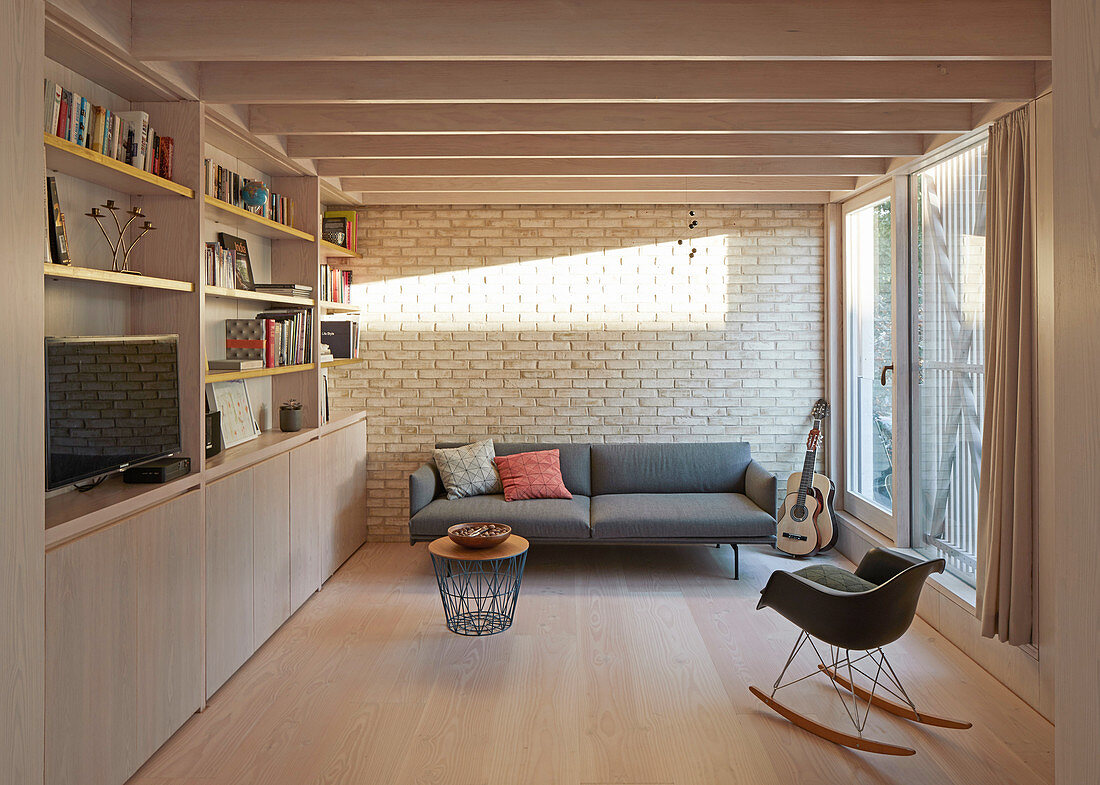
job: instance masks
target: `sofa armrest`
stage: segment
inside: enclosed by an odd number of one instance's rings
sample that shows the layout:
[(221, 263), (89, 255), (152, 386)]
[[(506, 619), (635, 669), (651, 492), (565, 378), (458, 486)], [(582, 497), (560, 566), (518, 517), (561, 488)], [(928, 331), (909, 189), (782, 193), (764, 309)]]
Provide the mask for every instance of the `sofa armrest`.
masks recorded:
[(418, 512), (425, 507), (439, 494), (442, 484), (435, 466), (431, 464), (424, 464), (414, 471), (409, 478), (409, 514), (411, 519)]
[(755, 460), (750, 460), (746, 471), (745, 484), (746, 496), (773, 518), (777, 518), (777, 479), (775, 475), (768, 471), (759, 463)]

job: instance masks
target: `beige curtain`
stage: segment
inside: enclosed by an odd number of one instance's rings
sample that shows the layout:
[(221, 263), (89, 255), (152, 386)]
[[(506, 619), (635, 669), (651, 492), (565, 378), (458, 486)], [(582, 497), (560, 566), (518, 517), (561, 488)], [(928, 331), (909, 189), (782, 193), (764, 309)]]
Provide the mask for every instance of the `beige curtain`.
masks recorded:
[(1029, 109), (1028, 105), (997, 121), (990, 130), (988, 164), (986, 274), (986, 388), (979, 501), (977, 613), (981, 621), (983, 635), (1018, 645), (1031, 643), (1033, 630), (1034, 514), (1035, 475), (1033, 399), (1035, 323), (1033, 281), (1033, 250), (1031, 193), (1033, 177), (1029, 151)]

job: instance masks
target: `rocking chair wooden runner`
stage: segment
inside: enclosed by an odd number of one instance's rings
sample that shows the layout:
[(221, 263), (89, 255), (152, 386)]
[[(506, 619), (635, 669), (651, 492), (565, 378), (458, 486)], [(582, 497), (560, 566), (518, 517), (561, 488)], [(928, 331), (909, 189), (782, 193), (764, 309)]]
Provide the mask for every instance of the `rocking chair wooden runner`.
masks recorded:
[[(864, 738), (863, 734), (872, 704), (891, 714), (919, 723), (947, 728), (968, 729), (972, 724), (921, 712), (909, 697), (881, 648), (901, 637), (912, 623), (921, 589), (930, 573), (943, 573), (945, 560), (919, 561), (889, 550), (873, 549), (864, 556), (854, 574), (830, 564), (813, 565), (793, 573), (779, 571), (773, 573), (763, 591), (757, 608), (771, 607), (802, 629), (769, 695), (752, 686), (749, 691), (777, 713), (799, 727), (832, 742), (863, 751), (892, 755), (914, 755), (913, 749)], [(774, 699), (777, 691), (820, 673), (828, 677), (855, 729), (855, 735), (832, 729), (796, 712)], [(818, 657), (817, 670), (783, 684), (784, 677), (798, 653), (807, 643)], [(829, 661), (824, 659), (815, 639), (829, 647)], [(871, 684), (868, 690), (855, 681), (858, 673)], [(856, 665), (866, 660), (871, 663), (866, 672)], [(881, 689), (896, 698), (897, 702), (876, 693)]]

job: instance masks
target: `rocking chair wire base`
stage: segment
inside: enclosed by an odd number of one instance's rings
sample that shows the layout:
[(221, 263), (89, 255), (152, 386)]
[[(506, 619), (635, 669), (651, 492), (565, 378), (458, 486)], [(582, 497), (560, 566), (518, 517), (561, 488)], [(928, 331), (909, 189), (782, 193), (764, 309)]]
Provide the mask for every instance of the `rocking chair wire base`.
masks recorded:
[[(769, 695), (750, 685), (750, 692), (775, 712), (797, 726), (826, 740), (850, 748), (879, 754), (907, 756), (916, 754), (913, 749), (864, 738), (863, 734), (872, 705), (896, 716), (923, 724), (954, 729), (966, 729), (972, 727), (969, 723), (920, 712), (909, 697), (881, 648), (869, 650), (853, 658), (851, 650), (829, 646), (831, 663), (827, 665), (812, 637), (802, 630)], [(855, 735), (827, 727), (785, 706), (775, 699), (776, 692), (818, 674), (827, 676), (854, 727)], [(807, 642), (818, 659), (818, 669), (783, 684), (783, 679), (798, 653)], [(861, 670), (856, 664), (868, 658), (874, 666), (873, 674)], [(866, 678), (872, 686), (869, 690), (854, 682), (856, 672)], [(880, 688), (902, 702), (896, 702), (875, 693)], [(842, 667), (847, 669), (847, 676), (843, 675)]]

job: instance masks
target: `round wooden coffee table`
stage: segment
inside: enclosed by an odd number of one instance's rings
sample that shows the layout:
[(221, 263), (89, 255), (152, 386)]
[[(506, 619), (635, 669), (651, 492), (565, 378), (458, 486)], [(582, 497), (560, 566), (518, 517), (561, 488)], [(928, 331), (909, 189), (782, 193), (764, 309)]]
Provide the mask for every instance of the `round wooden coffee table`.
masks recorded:
[(508, 629), (512, 624), (529, 545), (525, 538), (512, 534), (504, 543), (488, 549), (470, 549), (457, 545), (448, 537), (442, 537), (430, 543), (429, 548), (441, 596), (448, 629), (457, 634), (475, 636), (494, 634)]

